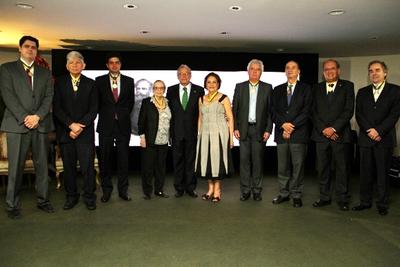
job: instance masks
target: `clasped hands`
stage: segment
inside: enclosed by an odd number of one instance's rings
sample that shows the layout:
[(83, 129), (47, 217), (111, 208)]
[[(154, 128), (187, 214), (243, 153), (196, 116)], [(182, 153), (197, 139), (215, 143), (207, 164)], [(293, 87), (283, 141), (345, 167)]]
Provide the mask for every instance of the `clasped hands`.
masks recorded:
[(368, 137), (377, 142), (381, 141), (381, 138), (379, 134), (375, 128), (371, 128), (367, 130)]
[(285, 140), (286, 140), (290, 139), (291, 135), (295, 129), (295, 127), (292, 123), (288, 122), (286, 122), (282, 124), (281, 128), (284, 130), (282, 135)]
[(336, 141), (339, 137), (339, 136), (336, 132), (334, 128), (330, 127), (326, 127), (328, 128), (325, 128), (322, 132), (325, 137), (334, 141)]
[(27, 115), (24, 120), (24, 125), (29, 129), (36, 129), (39, 125), (40, 117), (37, 115)]
[(74, 122), (70, 124), (69, 127), (71, 131), (70, 130), (69, 136), (73, 139), (75, 139), (81, 134), (85, 127), (86, 126), (80, 123), (76, 123)]

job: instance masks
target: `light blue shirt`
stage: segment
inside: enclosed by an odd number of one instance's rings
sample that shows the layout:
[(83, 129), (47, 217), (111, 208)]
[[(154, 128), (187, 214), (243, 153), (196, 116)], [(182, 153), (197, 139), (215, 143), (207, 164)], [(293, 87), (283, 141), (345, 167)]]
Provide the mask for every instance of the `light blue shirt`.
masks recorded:
[(251, 123), (256, 123), (256, 106), (259, 83), (252, 85), (249, 81), (249, 113), (248, 122)]

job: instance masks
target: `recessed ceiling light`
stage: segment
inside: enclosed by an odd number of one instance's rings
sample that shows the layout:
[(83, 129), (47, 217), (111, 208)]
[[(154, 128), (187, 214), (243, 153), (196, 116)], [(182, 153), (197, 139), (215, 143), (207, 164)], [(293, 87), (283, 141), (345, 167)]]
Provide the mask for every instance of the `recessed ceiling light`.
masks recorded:
[(32, 9), (34, 8), (33, 5), (25, 3), (17, 3), (16, 6), (23, 9)]
[(231, 6), (230, 5), (229, 10), (237, 12), (237, 11), (241, 11), (242, 9), (242, 7), (241, 6), (233, 5), (235, 6)]
[(142, 34), (146, 34), (150, 33), (150, 32), (146, 30), (143, 30), (138, 33)]
[(139, 7), (137, 5), (133, 4), (126, 4), (122, 6), (125, 7), (123, 8), (134, 10), (132, 9), (136, 9)]
[(276, 51), (279, 52), (283, 52), (284, 50), (284, 48), (277, 48)]
[(336, 16), (342, 15), (346, 12), (342, 9), (336, 9), (332, 10), (328, 13), (329, 15)]

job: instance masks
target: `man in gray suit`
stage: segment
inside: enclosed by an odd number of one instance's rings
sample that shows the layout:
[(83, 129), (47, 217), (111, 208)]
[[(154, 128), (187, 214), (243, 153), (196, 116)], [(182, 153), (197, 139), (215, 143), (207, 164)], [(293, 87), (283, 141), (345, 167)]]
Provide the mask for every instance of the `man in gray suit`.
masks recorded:
[(39, 41), (35, 38), (31, 36), (23, 36), (19, 42), (20, 59), (16, 61), (3, 64), (0, 69), (0, 83), (1, 93), (6, 107), (0, 130), (7, 133), (7, 146), (9, 166), (8, 169), (8, 181), (6, 201), (8, 216), (14, 219), (20, 218), (20, 194), (24, 164), (29, 149), (31, 146), (36, 178), (37, 202), (37, 207), (45, 212), (52, 213), (54, 210), (48, 199), (48, 164), (47, 160), (48, 150), (48, 132), (52, 131), (54, 127), (50, 111), (53, 95), (53, 90), (52, 77), (50, 71), (35, 64), (34, 60), (37, 54), (37, 50), (39, 46)]
[(263, 62), (254, 58), (249, 62), (247, 69), (250, 80), (236, 84), (233, 101), (234, 124), (234, 135), (240, 142), (240, 183), (241, 195), (240, 200), (245, 201), (249, 199), (252, 191), (254, 200), (258, 201), (262, 201), (261, 193), (262, 189), (263, 163), (264, 148), (272, 130), (271, 105), (272, 89), (271, 85), (259, 80), (264, 69)]

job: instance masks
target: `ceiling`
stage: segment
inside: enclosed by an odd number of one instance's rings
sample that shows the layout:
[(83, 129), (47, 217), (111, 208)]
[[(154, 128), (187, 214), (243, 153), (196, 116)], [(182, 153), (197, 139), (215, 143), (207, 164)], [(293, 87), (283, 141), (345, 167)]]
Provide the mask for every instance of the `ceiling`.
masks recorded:
[[(400, 0), (392, 0), (265, 0), (115, 0), (0, 0), (0, 49), (4, 50), (15, 49), (19, 39), (24, 34), (32, 35), (40, 39), (41, 49), (64, 48), (112, 50), (149, 50), (164, 51), (168, 50), (201, 51), (227, 51), (285, 53), (319, 53), (321, 57), (334, 56), (351, 56), (400, 54)], [(335, 9), (345, 9), (345, 14), (338, 16), (330, 16), (329, 12)], [(21, 9), (15, 5), (22, 2), (33, 5), (33, 9)], [(137, 9), (130, 10), (123, 7), (124, 3), (138, 5)], [(233, 4), (242, 7), (241, 12), (228, 10)], [(149, 31), (145, 35), (140, 31)]]

